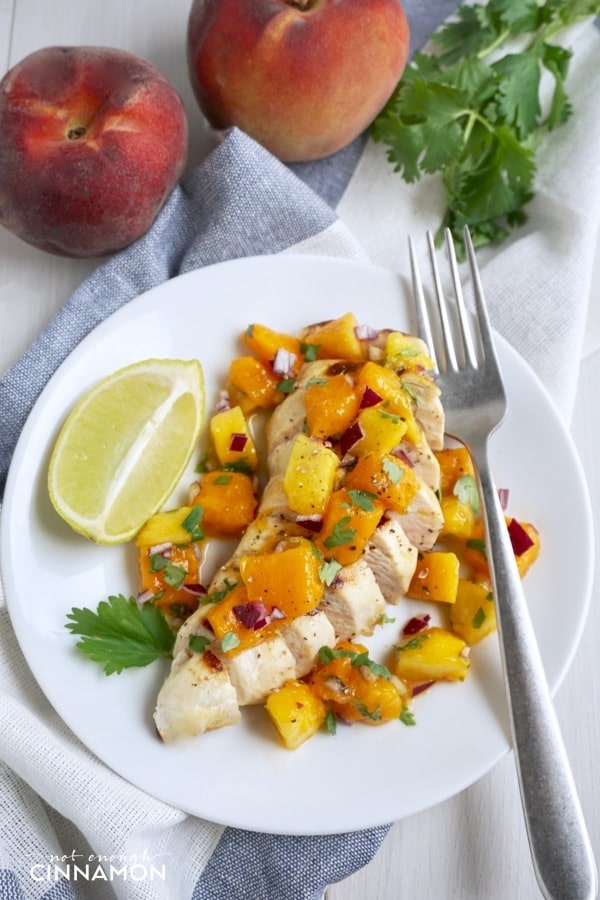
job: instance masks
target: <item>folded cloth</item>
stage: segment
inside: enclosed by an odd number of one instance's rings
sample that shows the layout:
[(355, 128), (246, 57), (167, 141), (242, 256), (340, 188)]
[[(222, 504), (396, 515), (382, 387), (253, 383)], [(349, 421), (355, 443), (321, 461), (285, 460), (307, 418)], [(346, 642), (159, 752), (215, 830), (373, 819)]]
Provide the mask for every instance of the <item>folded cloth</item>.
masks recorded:
[[(328, 884), (346, 877), (371, 859), (387, 832), (386, 826), (352, 834), (313, 837), (273, 836), (227, 828), (186, 815), (146, 795), (100, 763), (71, 733), (40, 692), (17, 645), (4, 605), (0, 586), (0, 898), (126, 898), (132, 900), (247, 898), (251, 900), (307, 900), (319, 897)], [(383, 149), (364, 137), (323, 163), (285, 167), (240, 132), (233, 130), (185, 183), (176, 188), (150, 232), (136, 244), (106, 262), (73, 295), (47, 329), (0, 383), (0, 478), (4, 479), (21, 427), (45, 383), (68, 353), (94, 326), (132, 298), (175, 275), (226, 259), (263, 253), (300, 252), (344, 256), (406, 271), (405, 249), (408, 232), (420, 242), (425, 229), (437, 226), (443, 201), (435, 178), (408, 187), (388, 166)], [(600, 190), (596, 162), (600, 155), (600, 129), (594, 92), (600, 35), (591, 27), (574, 35), (575, 58), (568, 86), (578, 115), (541, 146), (538, 192), (529, 209), (530, 219), (501, 249), (480, 253), (484, 281), (495, 324), (534, 366), (567, 415), (573, 402), (600, 217)], [(167, 879), (70, 881), (47, 881), (47, 865), (69, 863), (165, 863)], [(414, 34), (423, 39), (455, 3), (423, 4), (405, 2)]]

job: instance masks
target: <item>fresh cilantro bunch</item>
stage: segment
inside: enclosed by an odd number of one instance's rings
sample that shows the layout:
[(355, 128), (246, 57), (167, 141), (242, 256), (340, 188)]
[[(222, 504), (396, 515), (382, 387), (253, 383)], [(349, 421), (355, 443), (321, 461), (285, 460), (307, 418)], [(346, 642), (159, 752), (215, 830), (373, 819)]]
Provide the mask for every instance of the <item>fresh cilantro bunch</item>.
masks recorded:
[[(600, 0), (489, 0), (488, 4), (460, 5), (455, 19), (442, 27), (433, 38), (434, 54), (416, 54), (390, 100), (371, 126), (374, 139), (387, 145), (389, 160), (408, 183), (414, 182), (425, 173), (441, 172), (447, 210), (439, 231), (449, 227), (461, 250), (463, 227), (468, 224), (475, 246), (503, 240), (510, 228), (526, 221), (524, 208), (533, 195), (536, 147), (544, 130), (550, 131), (566, 121), (572, 110), (564, 87), (572, 52), (554, 42), (559, 32), (580, 21), (600, 13)], [(547, 110), (542, 110), (540, 87), (543, 70), (551, 76), (551, 97)]]

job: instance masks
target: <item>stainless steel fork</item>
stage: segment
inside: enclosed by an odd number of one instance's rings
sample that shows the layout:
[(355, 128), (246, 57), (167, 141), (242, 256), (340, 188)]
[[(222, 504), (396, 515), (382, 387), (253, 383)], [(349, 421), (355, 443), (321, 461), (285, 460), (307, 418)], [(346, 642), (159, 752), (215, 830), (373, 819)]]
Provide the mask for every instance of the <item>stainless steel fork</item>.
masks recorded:
[(470, 317), (464, 300), (452, 237), (447, 229), (446, 239), (454, 296), (452, 306), (445, 298), (432, 235), (427, 235), (437, 310), (436, 318), (429, 315), (414, 247), (410, 240), (411, 267), (420, 336), (428, 343), (436, 369), (446, 415), (446, 432), (469, 448), (477, 474), (486, 533), (486, 545), (493, 590), (515, 758), (528, 837), (536, 877), (543, 896), (555, 900), (591, 900), (597, 896), (598, 882), (594, 857), (544, 671), (488, 457), (488, 438), (505, 417), (507, 402), (471, 238), (465, 228), (465, 243), (471, 272), (476, 315)]

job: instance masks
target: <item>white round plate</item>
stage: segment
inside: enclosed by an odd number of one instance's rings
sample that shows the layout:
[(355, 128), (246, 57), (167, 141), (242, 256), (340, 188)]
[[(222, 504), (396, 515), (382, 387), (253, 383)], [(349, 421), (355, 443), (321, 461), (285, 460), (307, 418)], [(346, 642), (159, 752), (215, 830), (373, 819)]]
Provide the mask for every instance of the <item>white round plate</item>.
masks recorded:
[[(29, 418), (14, 455), (4, 502), (1, 557), (9, 610), (21, 647), (37, 680), (58, 713), (89, 749), (124, 778), (174, 807), (217, 822), (252, 830), (294, 834), (336, 833), (391, 822), (437, 804), (477, 780), (507, 752), (509, 745), (507, 716), (496, 635), (490, 637), (472, 650), (472, 669), (464, 684), (440, 684), (414, 700), (415, 727), (396, 722), (379, 727), (339, 726), (335, 737), (322, 732), (293, 753), (281, 747), (262, 708), (245, 710), (242, 724), (166, 747), (155, 734), (152, 717), (156, 695), (169, 666), (159, 663), (108, 677), (75, 648), (76, 639), (65, 628), (67, 614), (73, 606), (93, 608), (110, 594), (137, 593), (135, 552), (133, 546), (99, 547), (74, 533), (54, 512), (47, 495), (47, 461), (61, 424), (81, 394), (100, 378), (128, 363), (149, 357), (198, 358), (204, 366), (209, 404), (223, 385), (229, 362), (241, 349), (237, 338), (251, 321), (292, 333), (307, 324), (353, 311), (362, 324), (413, 330), (409, 285), (398, 275), (366, 265), (327, 258), (285, 255), (229, 261), (178, 277), (133, 300), (94, 330), (73, 352), (49, 382)], [(542, 556), (526, 577), (525, 589), (551, 689), (555, 691), (568, 669), (581, 634), (590, 597), (592, 565), (592, 523), (585, 485), (575, 450), (548, 395), (526, 364), (504, 340), (498, 342), (510, 403), (509, 415), (492, 442), (493, 461), (498, 485), (510, 489), (510, 514), (535, 523), (542, 535)], [(425, 607), (408, 599), (392, 610), (397, 622), (382, 626), (370, 642), (375, 657), (384, 661), (407, 619)], [(171, 504), (184, 502), (195, 460)]]

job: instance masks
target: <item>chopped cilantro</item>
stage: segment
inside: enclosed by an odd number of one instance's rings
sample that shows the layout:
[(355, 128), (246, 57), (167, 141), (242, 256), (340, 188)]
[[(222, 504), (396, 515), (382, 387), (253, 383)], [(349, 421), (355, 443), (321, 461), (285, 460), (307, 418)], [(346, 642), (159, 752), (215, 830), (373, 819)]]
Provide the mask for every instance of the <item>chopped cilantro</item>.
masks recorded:
[(476, 538), (468, 539), (465, 546), (476, 551), (482, 554), (485, 559), (487, 559), (487, 555), (486, 546), (485, 540)]
[(477, 629), (481, 628), (486, 617), (484, 610), (480, 607), (475, 614), (472, 619), (471, 624), (473, 628)]
[(199, 653), (203, 653), (208, 645), (209, 646), (212, 641), (208, 636), (193, 634), (189, 636), (188, 645), (189, 649), (193, 652)]
[(479, 494), (476, 481), (473, 475), (469, 474), (465, 474), (457, 479), (453, 491), (454, 495), (458, 498), (460, 502), (470, 507), (474, 515), (479, 515), (481, 510)]
[(356, 535), (356, 529), (347, 527), (352, 520), (350, 516), (346, 516), (339, 520), (334, 526), (330, 535), (324, 540), (324, 546), (328, 549), (332, 549), (339, 546), (351, 543), (354, 539)]
[(382, 466), (383, 470), (393, 485), (397, 485), (401, 480), (404, 474), (404, 468), (398, 463), (390, 457), (385, 457)]
[(287, 378), (283, 378), (283, 379), (277, 383), (276, 388), (279, 391), (284, 394), (288, 394), (291, 393), (296, 385), (296, 382), (294, 378)]
[(200, 541), (204, 539), (204, 532), (202, 528), (199, 524), (202, 518), (204, 510), (200, 504), (194, 506), (191, 511), (183, 521), (182, 526), (190, 535), (190, 541)]
[(381, 625), (385, 624), (389, 624), (397, 622), (395, 617), (390, 617), (384, 612), (381, 616), (379, 621)]
[(335, 560), (331, 560), (323, 563), (318, 571), (319, 578), (326, 586), (331, 586), (343, 566)]
[(226, 463), (222, 466), (223, 470), (228, 471), (236, 472), (249, 475), (253, 475), (253, 470), (250, 464), (244, 459), (241, 459), (234, 462)]
[(237, 582), (231, 582), (226, 578), (222, 589), (213, 592), (207, 595), (206, 599), (201, 602), (209, 604), (207, 603), (215, 604), (219, 602), (231, 591), (237, 586)]
[(213, 481), (213, 485), (228, 485), (231, 481), (231, 475), (224, 473), (217, 476)]
[(313, 386), (323, 386), (328, 384), (328, 379), (323, 377), (317, 376), (313, 376), (308, 380), (306, 384), (307, 388)]
[(374, 710), (370, 711), (366, 705), (362, 702), (356, 701), (355, 706), (358, 711), (360, 715), (373, 721), (377, 721), (381, 720), (381, 709), (378, 705)]
[(406, 650), (419, 649), (428, 638), (430, 636), (426, 634), (422, 634), (413, 637), (405, 643), (396, 647), (397, 650), (401, 652)]
[(414, 726), (416, 723), (415, 717), (413, 713), (407, 706), (403, 706), (399, 718), (406, 726)]
[(320, 347), (320, 345), (301, 342), (300, 345), (300, 351), (304, 357), (305, 362), (311, 362), (316, 360), (317, 358)]
[(335, 735), (337, 730), (337, 723), (335, 715), (332, 710), (328, 710), (325, 719), (325, 725), (327, 730), (330, 735)]
[(222, 652), (227, 652), (234, 649), (238, 647), (240, 643), (239, 637), (233, 632), (228, 632), (221, 638), (220, 645)]
[(375, 507), (373, 502), (376, 498), (376, 495), (368, 491), (360, 489), (351, 489), (347, 491), (355, 505), (365, 511), (373, 511)]

